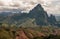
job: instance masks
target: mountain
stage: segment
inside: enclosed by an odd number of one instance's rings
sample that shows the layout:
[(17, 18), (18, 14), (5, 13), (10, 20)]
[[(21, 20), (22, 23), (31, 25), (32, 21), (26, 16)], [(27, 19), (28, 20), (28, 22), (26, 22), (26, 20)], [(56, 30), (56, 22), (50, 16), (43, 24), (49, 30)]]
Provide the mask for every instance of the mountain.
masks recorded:
[[(18, 22), (18, 24), (26, 22), (24, 23), (27, 23), (28, 19), (30, 23), (30, 18), (31, 20), (31, 24), (37, 23), (35, 24), (43, 26), (41, 25), (48, 25), (48, 16), (46, 11), (44, 11), (44, 10), (40, 4), (39, 4), (31, 10), (28, 14), (26, 13), (21, 13), (15, 14), (11, 16), (10, 16), (6, 18), (10, 18), (3, 21), (14, 22), (12, 23), (17, 22)], [(32, 22), (32, 20), (33, 20), (33, 21)]]
[[(10, 15), (10, 13), (9, 14), (4, 14), (5, 15), (4, 17), (0, 16), (1, 17), (0, 19), (0, 22), (2, 22), (2, 23), (6, 23), (11, 25), (11, 24), (19, 25), (19, 26), (29, 26), (30, 27), (30, 26), (36, 26), (39, 25), (39, 26), (47, 26), (47, 25), (51, 25), (51, 23), (55, 25), (56, 22), (56, 19), (55, 16), (52, 15), (49, 18), (47, 13), (40, 4), (37, 4), (32, 10), (31, 9), (29, 13), (22, 13), (20, 12), (20, 13), (15, 13), (13, 15)], [(3, 14), (3, 13), (2, 13)], [(1, 15), (1, 14), (0, 15)], [(8, 16), (7, 16), (8, 15)], [(5, 17), (6, 16), (6, 17)], [(1, 19), (2, 18), (2, 19)], [(51, 21), (52, 20), (52, 21)]]
[(35, 18), (35, 21), (37, 25), (48, 25), (48, 17), (47, 13), (42, 7), (39, 3), (36, 7), (33, 7), (35, 8), (31, 10), (29, 14), (29, 17), (34, 18)]

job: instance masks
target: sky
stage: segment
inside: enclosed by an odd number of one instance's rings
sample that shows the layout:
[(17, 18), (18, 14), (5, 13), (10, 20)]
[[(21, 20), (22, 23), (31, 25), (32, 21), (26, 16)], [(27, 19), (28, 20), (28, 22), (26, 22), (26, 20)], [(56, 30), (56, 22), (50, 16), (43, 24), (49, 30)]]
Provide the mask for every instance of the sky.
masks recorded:
[(45, 11), (47, 11), (48, 14), (56, 14), (54, 15), (59, 14), (60, 14), (60, 0), (0, 0), (0, 11), (4, 11), (4, 10), (8, 11), (8, 9), (18, 9), (22, 10), (26, 12), (30, 10), (39, 3), (41, 4)]

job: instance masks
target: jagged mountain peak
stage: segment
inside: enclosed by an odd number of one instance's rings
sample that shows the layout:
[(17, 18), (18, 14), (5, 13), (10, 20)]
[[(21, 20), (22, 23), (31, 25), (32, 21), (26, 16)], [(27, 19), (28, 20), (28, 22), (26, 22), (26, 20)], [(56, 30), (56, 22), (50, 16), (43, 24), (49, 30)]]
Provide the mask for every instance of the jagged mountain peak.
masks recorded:
[(34, 18), (35, 18), (35, 21), (37, 25), (47, 25), (48, 23), (48, 14), (47, 13), (43, 8), (41, 4), (38, 4), (30, 11), (29, 16), (29, 17)]
[(38, 4), (34, 7), (42, 7), (41, 4)]
[(48, 15), (46, 11), (45, 11), (41, 5), (42, 4), (37, 4), (29, 13), (30, 17), (37, 17), (35, 16), (39, 17), (43, 16)]
[(41, 4), (37, 4), (31, 11), (36, 10), (34, 11), (39, 11), (44, 10)]

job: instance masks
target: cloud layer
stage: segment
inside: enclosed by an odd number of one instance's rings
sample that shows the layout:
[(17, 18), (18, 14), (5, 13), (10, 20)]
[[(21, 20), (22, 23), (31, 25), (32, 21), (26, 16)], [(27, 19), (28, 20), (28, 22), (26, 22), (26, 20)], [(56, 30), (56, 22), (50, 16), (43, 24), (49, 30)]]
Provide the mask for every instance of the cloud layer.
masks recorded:
[(6, 9), (20, 9), (24, 11), (28, 11), (33, 8), (36, 4), (40, 3), (49, 14), (51, 13), (54, 14), (60, 14), (60, 0), (0, 0), (0, 11)]

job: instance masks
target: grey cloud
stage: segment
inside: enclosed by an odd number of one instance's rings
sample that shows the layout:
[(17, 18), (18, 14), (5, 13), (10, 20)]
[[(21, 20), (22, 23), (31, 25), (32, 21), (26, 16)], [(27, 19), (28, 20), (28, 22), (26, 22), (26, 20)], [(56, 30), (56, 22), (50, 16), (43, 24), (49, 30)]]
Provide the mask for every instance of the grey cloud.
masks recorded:
[(0, 6), (4, 6), (4, 3), (2, 2), (0, 2)]
[[(4, 3), (3, 2), (0, 2), (0, 6), (2, 6), (3, 9), (3, 6), (4, 6), (4, 8), (10, 7), (9, 8), (17, 8), (17, 9), (19, 8), (25, 11), (25, 10), (27, 11), (33, 8), (36, 4), (40, 3), (43, 7), (49, 13), (51, 12), (52, 13), (56, 14), (56, 13), (60, 13), (60, 0), (12, 0), (12, 2), (11, 3), (8, 3), (8, 5), (4, 5)], [(6, 7), (5, 7), (6, 6)]]

